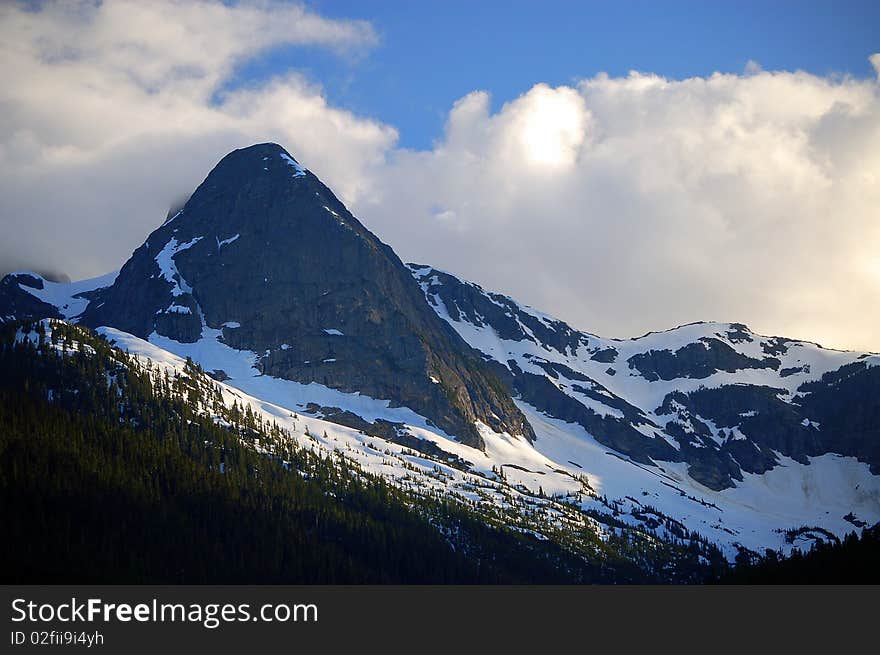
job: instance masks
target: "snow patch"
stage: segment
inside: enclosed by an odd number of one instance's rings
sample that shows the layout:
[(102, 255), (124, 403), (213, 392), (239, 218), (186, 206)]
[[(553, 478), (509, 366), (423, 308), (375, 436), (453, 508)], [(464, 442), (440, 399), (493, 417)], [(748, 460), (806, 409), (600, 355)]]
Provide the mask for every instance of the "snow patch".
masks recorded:
[(215, 236), (215, 239), (217, 243), (217, 247), (218, 251), (221, 247), (230, 244), (237, 240), (241, 235), (238, 233), (233, 236), (226, 239), (222, 240)]
[(285, 153), (280, 153), (280, 157), (290, 166), (294, 168), (294, 172), (293, 177), (300, 177), (306, 175), (306, 170), (295, 160)]
[(186, 282), (178, 270), (174, 258), (178, 253), (190, 248), (200, 241), (203, 237), (199, 236), (185, 243), (181, 244), (173, 236), (156, 256), (155, 260), (160, 270), (160, 276), (172, 284), (172, 295), (176, 297), (192, 292), (192, 289)]
[(165, 309), (164, 313), (191, 314), (193, 313), (189, 307), (175, 304), (173, 304)]

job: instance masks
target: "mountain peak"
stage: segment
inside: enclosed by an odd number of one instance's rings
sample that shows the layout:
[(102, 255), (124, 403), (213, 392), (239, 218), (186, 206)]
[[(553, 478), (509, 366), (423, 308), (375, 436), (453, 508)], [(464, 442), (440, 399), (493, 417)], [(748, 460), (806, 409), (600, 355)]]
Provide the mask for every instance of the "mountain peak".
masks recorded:
[(118, 280), (83, 314), (82, 323), (92, 326), (111, 326), (145, 339), (170, 339), (177, 343), (199, 343), (205, 348), (227, 347), (253, 353), (254, 368), (264, 375), (387, 400), (419, 412), (448, 433), (475, 444), (482, 443), (477, 424), (531, 439), (533, 432), (490, 367), (429, 307), (413, 277), (392, 250), (362, 225), (333, 193), (277, 143), (263, 143), (230, 152), (218, 163), (178, 213), (168, 218), (133, 254), (120, 273)]
[(223, 157), (211, 171), (190, 200), (190, 202), (197, 199), (203, 189), (212, 196), (229, 187), (238, 188), (244, 185), (276, 185), (283, 180), (308, 178), (308, 170), (284, 148), (277, 143), (261, 143), (232, 151)]
[(226, 155), (218, 162), (218, 166), (227, 161), (242, 160), (247, 160), (256, 161), (266, 158), (284, 156), (293, 158), (290, 152), (278, 143), (270, 142), (264, 142), (233, 150)]

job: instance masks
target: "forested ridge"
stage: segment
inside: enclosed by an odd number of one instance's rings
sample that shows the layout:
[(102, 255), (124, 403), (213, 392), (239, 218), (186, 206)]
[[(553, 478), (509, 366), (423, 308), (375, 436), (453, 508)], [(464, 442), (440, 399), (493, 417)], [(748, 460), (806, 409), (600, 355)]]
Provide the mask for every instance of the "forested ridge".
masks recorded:
[(16, 326), (5, 325), (0, 356), (0, 505), (6, 536), (0, 543), (3, 582), (266, 583), (456, 583), (633, 581), (647, 579), (646, 571), (611, 552), (601, 561), (589, 562), (551, 542), (488, 524), (458, 504), (409, 495), (362, 471), (351, 471), (345, 457), (321, 458), (285, 439), (282, 431), (235, 406), (222, 409), (229, 426), (193, 410), (200, 404), (221, 409), (204, 388), (192, 383), (199, 371), (192, 363), (193, 378), (154, 374), (85, 329), (57, 323), (23, 327), (33, 338), (15, 340)]
[(721, 578), (721, 582), (729, 584), (880, 584), (880, 524), (864, 529), (860, 535), (853, 531), (840, 540), (815, 542), (808, 550), (794, 549), (790, 556), (784, 558), (772, 550), (759, 557), (741, 557), (737, 559), (736, 565)]

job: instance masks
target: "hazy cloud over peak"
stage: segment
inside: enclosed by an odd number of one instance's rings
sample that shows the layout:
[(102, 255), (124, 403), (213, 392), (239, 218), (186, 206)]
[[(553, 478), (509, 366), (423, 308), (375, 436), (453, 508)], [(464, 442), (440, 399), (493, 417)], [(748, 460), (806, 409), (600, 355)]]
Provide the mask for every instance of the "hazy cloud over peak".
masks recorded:
[(361, 189), (357, 166), (366, 166), (397, 139), (394, 129), (327, 105), (320, 90), (295, 73), (231, 91), (223, 88), (237, 66), (265, 50), (282, 45), (322, 46), (344, 55), (377, 44), (377, 34), (367, 22), (329, 20), (290, 3), (224, 4), (219, 2), (137, 1), (118, 0), (101, 3), (48, 3), (33, 12), (11, 4), (0, 7), (0, 151), (0, 213), (9, 236), (0, 243), (1, 268), (54, 267), (80, 278), (120, 266), (128, 254), (162, 220), (169, 205), (189, 194), (218, 160), (231, 149), (271, 139), (285, 144), (317, 170), (332, 166), (339, 189), (353, 200)]

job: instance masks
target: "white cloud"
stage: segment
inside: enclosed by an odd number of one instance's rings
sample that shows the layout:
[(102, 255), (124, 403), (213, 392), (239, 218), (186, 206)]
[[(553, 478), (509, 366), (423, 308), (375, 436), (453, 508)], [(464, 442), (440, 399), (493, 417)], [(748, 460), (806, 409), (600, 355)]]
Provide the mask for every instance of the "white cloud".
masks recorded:
[(875, 53), (870, 56), (869, 59), (879, 78), (880, 76), (880, 53)]
[(637, 73), (619, 79), (601, 75), (582, 81), (576, 88), (537, 86), (491, 115), (486, 93), (473, 93), (460, 100), (451, 111), (444, 138), (429, 152), (399, 152), (373, 183), (383, 191), (358, 207), (365, 221), (409, 258), (444, 267), (564, 317), (577, 326), (612, 336), (628, 336), (693, 320), (739, 320), (766, 332), (819, 340), (827, 345), (880, 349), (876, 326), (880, 320), (880, 108), (876, 81), (832, 80), (801, 73), (774, 73), (753, 69), (743, 76), (721, 74), (678, 81)]
[(218, 2), (139, 1), (119, 0), (103, 3), (51, 3), (39, 11), (26, 11), (14, 5), (0, 6), (0, 171), (0, 214), (5, 234), (16, 235), (0, 242), (0, 262), (5, 268), (27, 266), (61, 269), (76, 278), (116, 267), (162, 219), (170, 203), (193, 190), (218, 159), (234, 148), (269, 140), (282, 142), (353, 201), (361, 191), (359, 167), (372, 165), (398, 138), (394, 129), (327, 105), (320, 90), (294, 74), (249, 88), (226, 92), (223, 87), (238, 66), (265, 49), (285, 45), (307, 45), (329, 48), (347, 58), (377, 44), (376, 33), (368, 23), (328, 20), (292, 4), (266, 3), (226, 6)]
[(221, 156), (233, 148), (264, 140), (281, 142), (340, 195), (364, 222), (406, 258), (446, 268), (565, 318), (581, 329), (622, 337), (698, 319), (739, 320), (763, 331), (818, 340), (829, 345), (880, 349), (876, 327), (880, 320), (880, 111), (878, 80), (828, 79), (803, 73), (768, 72), (753, 64), (741, 75), (719, 75), (678, 81), (636, 72), (620, 79), (599, 75), (572, 86), (539, 85), (492, 113), (488, 94), (476, 90), (453, 104), (442, 138), (428, 152), (399, 149), (395, 128), (327, 104), (320, 89), (294, 74), (230, 92), (222, 90), (238, 66), (264, 49), (297, 44), (329, 48), (346, 57), (376, 46), (377, 37), (369, 23), (328, 20), (295, 5), (272, 3), (226, 6), (218, 3), (158, 1), (50, 5), (38, 13), (0, 7), (0, 219), (6, 239), (0, 242), (0, 263), (55, 268), (80, 278), (117, 267), (162, 219), (171, 201), (192, 190)]
[(754, 74), (758, 73), (763, 72), (763, 68), (759, 62), (749, 59), (745, 65), (744, 72), (747, 74)]

